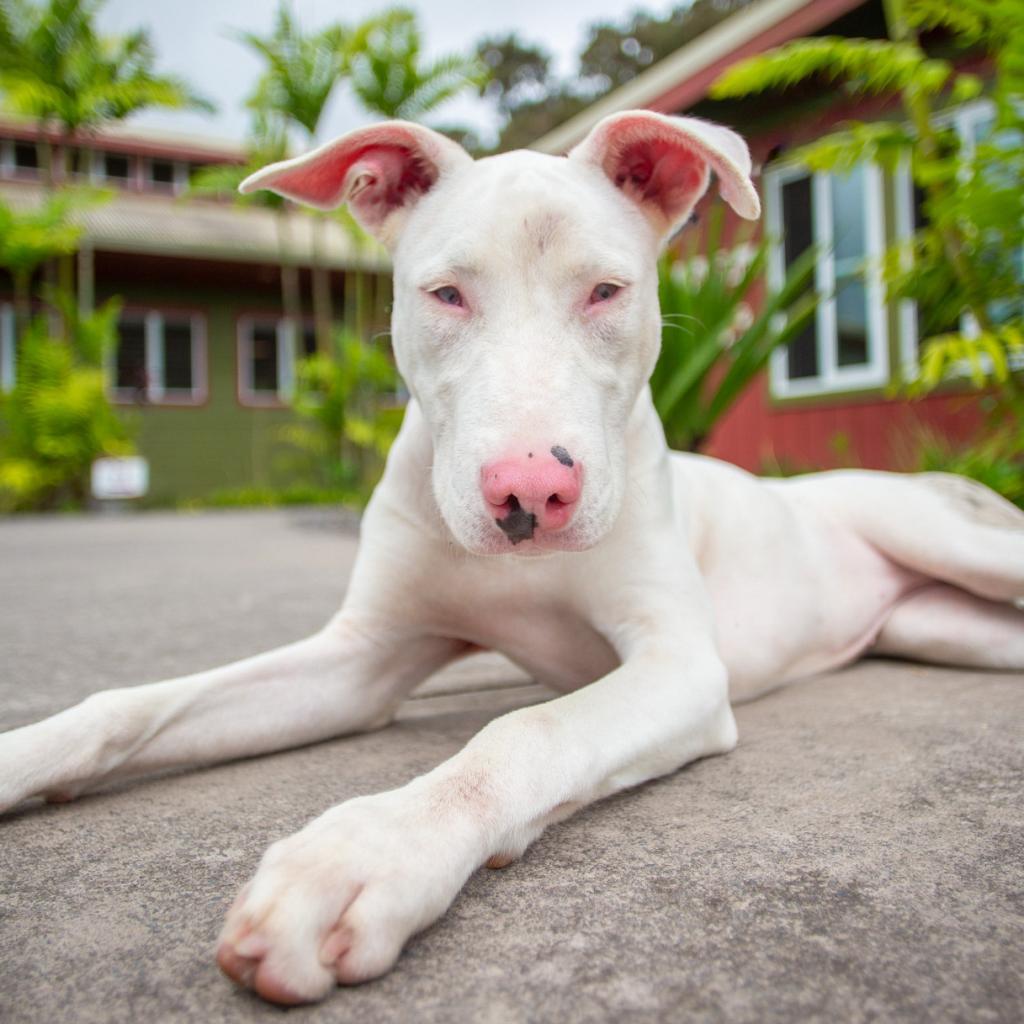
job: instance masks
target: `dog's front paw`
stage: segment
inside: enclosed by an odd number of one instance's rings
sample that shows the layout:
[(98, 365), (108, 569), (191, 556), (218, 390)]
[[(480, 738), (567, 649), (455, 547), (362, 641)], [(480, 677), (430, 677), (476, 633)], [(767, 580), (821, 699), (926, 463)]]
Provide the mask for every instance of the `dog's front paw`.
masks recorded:
[(451, 830), (400, 791), (353, 800), (334, 808), (296, 834), (271, 846), (230, 910), (219, 940), (216, 960), (226, 975), (271, 1001), (288, 1005), (322, 999), (336, 983), (354, 984), (380, 976), (392, 968), (408, 938), (437, 919), (446, 910), (471, 872), (479, 865), (480, 852), (462, 829)]

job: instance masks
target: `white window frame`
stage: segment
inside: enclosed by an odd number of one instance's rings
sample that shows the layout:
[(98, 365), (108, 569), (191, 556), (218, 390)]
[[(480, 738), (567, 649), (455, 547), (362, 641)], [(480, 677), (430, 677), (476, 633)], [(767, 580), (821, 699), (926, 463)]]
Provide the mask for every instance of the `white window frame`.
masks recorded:
[(884, 251), (884, 223), (883, 174), (878, 164), (863, 164), (865, 187), (865, 285), (868, 363), (861, 365), (842, 367), (837, 363), (838, 347), (836, 304), (834, 290), (836, 277), (831, 218), (815, 214), (816, 210), (831, 211), (831, 174), (811, 171), (803, 165), (791, 162), (766, 168), (763, 176), (766, 202), (766, 229), (771, 240), (768, 264), (768, 287), (778, 291), (785, 278), (785, 257), (782, 239), (782, 186), (803, 176), (811, 178), (813, 243), (820, 249), (815, 269), (815, 287), (821, 298), (816, 309), (815, 328), (819, 373), (814, 377), (791, 379), (787, 376), (788, 353), (786, 348), (779, 348), (772, 354), (769, 370), (770, 391), (774, 398), (787, 398), (825, 395), (838, 392), (873, 389), (887, 385), (890, 376), (887, 319), (881, 257)]
[[(903, 247), (900, 260), (902, 270), (908, 270), (913, 262), (912, 242), (915, 232), (913, 220), (913, 183), (909, 156), (905, 154), (900, 157), (893, 175), (894, 199), (894, 240)], [(915, 379), (919, 371), (918, 346), (919, 322), (917, 303), (911, 299), (902, 299), (898, 305), (898, 337), (901, 368), (904, 379), (909, 380)]]
[[(140, 320), (144, 323), (145, 347), (145, 361), (147, 384), (145, 393), (146, 403), (158, 405), (196, 406), (204, 403), (208, 395), (206, 318), (202, 313), (189, 310), (181, 311), (175, 310), (137, 309), (129, 307), (122, 311), (120, 318)], [(192, 387), (188, 389), (166, 387), (164, 379), (164, 323), (168, 321), (189, 320), (191, 328)], [(109, 361), (108, 378), (110, 382), (109, 392), (116, 402), (136, 404), (138, 399), (137, 389), (125, 389), (116, 387), (116, 348)]]
[(0, 392), (7, 392), (13, 389), (16, 383), (16, 321), (14, 307), (9, 303), (0, 303)]
[[(295, 391), (296, 338), (291, 325), (284, 317), (276, 315), (245, 314), (239, 318), (237, 334), (237, 385), (239, 401), (243, 406), (258, 407), (276, 407), (290, 403)], [(276, 392), (258, 391), (253, 387), (252, 374), (252, 351), (253, 329), (255, 325), (274, 326), (277, 343), (277, 367), (278, 385)]]

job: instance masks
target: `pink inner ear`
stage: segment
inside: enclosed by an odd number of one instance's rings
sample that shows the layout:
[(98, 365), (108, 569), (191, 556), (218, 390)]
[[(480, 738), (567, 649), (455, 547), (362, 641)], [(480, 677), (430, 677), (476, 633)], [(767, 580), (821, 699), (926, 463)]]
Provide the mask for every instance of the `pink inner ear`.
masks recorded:
[(680, 145), (678, 141), (669, 142), (660, 139), (629, 142), (616, 151), (605, 170), (616, 184), (638, 202), (654, 204), (669, 221), (674, 222), (694, 203), (707, 186), (708, 171), (703, 156)]
[(416, 195), (425, 193), (436, 181), (438, 171), (417, 154), (403, 147), (391, 146), (366, 147), (356, 155), (345, 177), (345, 196), (363, 222), (368, 226), (379, 225), (388, 214)]
[(275, 164), (256, 173), (241, 184), (242, 192), (250, 192), (257, 188), (269, 188), (288, 198), (323, 209), (331, 209), (347, 199), (364, 226), (372, 229), (380, 226), (388, 214), (430, 189), (440, 176), (440, 164), (433, 158), (435, 153), (447, 157), (449, 162), (468, 159), (465, 153), (446, 140), (426, 130), (397, 123), (388, 123), (352, 133), (301, 157)]

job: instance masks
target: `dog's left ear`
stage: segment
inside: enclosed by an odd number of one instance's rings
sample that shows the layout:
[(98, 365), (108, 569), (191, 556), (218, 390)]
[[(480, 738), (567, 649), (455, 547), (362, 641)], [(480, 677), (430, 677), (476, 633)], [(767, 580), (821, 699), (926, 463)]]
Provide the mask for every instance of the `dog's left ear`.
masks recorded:
[(238, 188), (242, 194), (266, 188), (290, 199), (327, 211), (346, 201), (359, 224), (387, 245), (393, 244), (409, 209), (442, 178), (473, 162), (464, 149), (441, 134), (418, 124), (400, 121), (389, 121), (358, 129), (303, 156), (273, 164), (246, 178)]
[(751, 159), (744, 139), (726, 127), (693, 118), (672, 117), (649, 111), (631, 111), (612, 115), (599, 122), (585, 139), (568, 154), (570, 159), (596, 164), (616, 187), (639, 206), (664, 237), (684, 223), (709, 186), (711, 169), (717, 174), (720, 194), (741, 217), (755, 220), (760, 214), (760, 201), (751, 179)]

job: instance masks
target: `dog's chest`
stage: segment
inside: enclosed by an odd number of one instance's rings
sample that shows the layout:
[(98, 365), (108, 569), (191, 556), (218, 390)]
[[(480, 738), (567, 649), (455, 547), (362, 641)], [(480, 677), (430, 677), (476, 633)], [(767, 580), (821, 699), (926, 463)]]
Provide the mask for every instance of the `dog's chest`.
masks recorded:
[(473, 589), (435, 605), (441, 620), (435, 625), (439, 632), (467, 640), (484, 648), (500, 651), (544, 684), (564, 692), (586, 685), (617, 667), (619, 660), (606, 639), (598, 632), (553, 589), (547, 593), (529, 588), (496, 585)]

